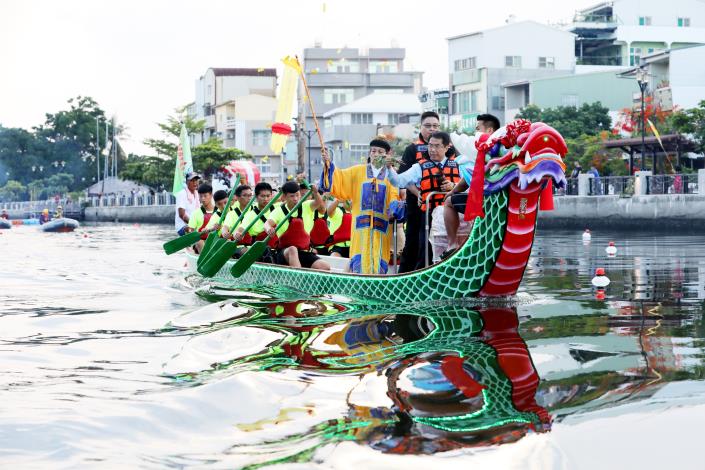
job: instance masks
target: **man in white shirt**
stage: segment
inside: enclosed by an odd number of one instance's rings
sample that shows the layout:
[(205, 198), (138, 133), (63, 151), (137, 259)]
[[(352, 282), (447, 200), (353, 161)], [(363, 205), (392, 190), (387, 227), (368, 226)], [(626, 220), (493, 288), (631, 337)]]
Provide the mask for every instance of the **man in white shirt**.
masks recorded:
[(201, 176), (196, 172), (191, 172), (186, 175), (186, 187), (175, 195), (176, 199), (175, 214), (175, 229), (179, 236), (184, 236), (191, 213), (200, 208), (200, 200), (197, 190)]

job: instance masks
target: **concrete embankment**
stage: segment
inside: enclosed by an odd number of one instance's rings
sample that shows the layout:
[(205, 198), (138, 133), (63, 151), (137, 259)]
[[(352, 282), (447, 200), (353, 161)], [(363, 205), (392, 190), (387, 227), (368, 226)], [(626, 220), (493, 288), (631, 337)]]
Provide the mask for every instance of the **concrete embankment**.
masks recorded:
[(705, 195), (668, 194), (670, 195), (649, 195), (628, 197), (610, 196), (569, 196), (555, 197), (555, 211), (540, 211), (538, 224), (539, 228), (568, 228), (572, 229), (599, 228), (651, 231), (655, 230), (671, 232), (692, 231), (700, 231), (705, 229)]
[(153, 206), (119, 206), (97, 207), (86, 207), (84, 213), (84, 220), (96, 222), (128, 222), (151, 223), (174, 223), (175, 205), (155, 205)]

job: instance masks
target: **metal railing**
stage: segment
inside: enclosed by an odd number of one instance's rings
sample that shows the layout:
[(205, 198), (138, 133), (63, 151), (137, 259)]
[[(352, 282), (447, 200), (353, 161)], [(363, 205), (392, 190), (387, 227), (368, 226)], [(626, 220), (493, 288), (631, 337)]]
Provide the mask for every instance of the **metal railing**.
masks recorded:
[(591, 178), (589, 181), (588, 195), (593, 196), (621, 195), (626, 194), (632, 195), (634, 191), (634, 177), (626, 176), (614, 176), (608, 177)]
[(578, 189), (578, 178), (567, 178), (565, 188), (558, 188), (554, 189), (554, 195), (559, 196), (576, 196), (579, 194)]
[(697, 175), (685, 174), (677, 174), (675, 175), (652, 175), (646, 177), (647, 187), (647, 194), (698, 194), (699, 192)]
[(116, 207), (139, 206), (155, 206), (172, 205), (176, 203), (175, 197), (171, 193), (165, 192), (160, 193), (150, 194), (120, 195), (109, 195), (101, 197), (95, 196), (86, 199), (88, 207)]

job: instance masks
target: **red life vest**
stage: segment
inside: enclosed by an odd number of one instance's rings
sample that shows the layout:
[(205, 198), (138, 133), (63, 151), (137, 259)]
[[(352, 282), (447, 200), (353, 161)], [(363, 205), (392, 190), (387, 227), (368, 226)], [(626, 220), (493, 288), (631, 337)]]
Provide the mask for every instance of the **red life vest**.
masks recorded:
[[(271, 249), (276, 249), (279, 239), (275, 233), (270, 239), (267, 244)], [(261, 214), (259, 207), (253, 206), (251, 210), (258, 214), (259, 219), (262, 223), (266, 223), (267, 219), (265, 214)], [(263, 231), (258, 233), (254, 237), (254, 241), (259, 241), (264, 240), (267, 236), (266, 232)], [(268, 214), (272, 212), (271, 206), (268, 210)]]
[[(279, 239), (279, 248), (281, 249), (294, 246), (300, 250), (305, 251), (310, 249), (311, 241), (309, 233), (305, 231), (301, 207), (299, 207), (297, 213), (289, 219), (287, 230), (282, 235)], [(284, 205), (282, 205), (282, 210), (285, 216), (289, 214), (288, 208)]]
[[(201, 227), (198, 228), (198, 232), (204, 229), (207, 225), (209, 221), (213, 214), (214, 213), (210, 213), (204, 208), (206, 207), (201, 206), (201, 208), (200, 208), (202, 212), (204, 217), (204, 221)], [(206, 240), (208, 234), (204, 233), (203, 233), (200, 238), (202, 240)]]
[(314, 213), (314, 223), (312, 229), (310, 233), (311, 245), (317, 247), (324, 246), (328, 241), (330, 237), (330, 232), (328, 224), (328, 215), (326, 212), (323, 216), (319, 216), (319, 212), (316, 210)]
[[(445, 178), (453, 183), (457, 184), (461, 179), (458, 166), (454, 156), (446, 159), (445, 165), (439, 169), (439, 164), (431, 160), (423, 159), (419, 161), (422, 171), (422, 177), (420, 183), (420, 190), (422, 202), (421, 210), (426, 212), (426, 197), (431, 192), (441, 192), (441, 184)], [(436, 194), (430, 198), (431, 210), (444, 203), (444, 194)]]
[[(251, 235), (248, 233), (244, 233), (239, 243), (241, 245), (250, 245), (253, 243), (253, 239)], [(242, 214), (242, 210), (238, 207), (235, 207), (233, 210), (237, 215), (239, 219)], [(233, 232), (236, 228), (237, 227), (233, 227)], [(233, 238), (231, 235), (231, 239)]]
[(334, 233), (332, 237), (333, 244), (350, 241), (351, 237), (352, 218), (352, 214), (344, 209), (342, 206), (338, 208), (343, 211), (342, 221), (340, 226)]

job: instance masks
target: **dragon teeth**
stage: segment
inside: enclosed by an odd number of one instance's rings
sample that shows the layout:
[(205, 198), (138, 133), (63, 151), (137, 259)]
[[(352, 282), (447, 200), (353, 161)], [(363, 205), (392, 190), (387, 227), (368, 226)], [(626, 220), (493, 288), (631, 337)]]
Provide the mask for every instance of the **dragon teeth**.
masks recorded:
[(529, 152), (527, 151), (525, 155), (524, 164), (528, 164), (527, 165), (531, 162), (531, 157)]

